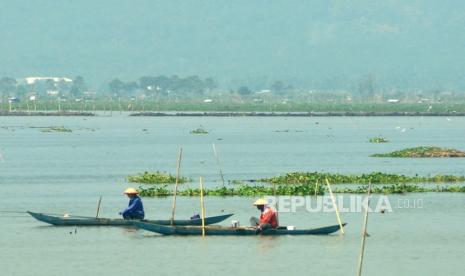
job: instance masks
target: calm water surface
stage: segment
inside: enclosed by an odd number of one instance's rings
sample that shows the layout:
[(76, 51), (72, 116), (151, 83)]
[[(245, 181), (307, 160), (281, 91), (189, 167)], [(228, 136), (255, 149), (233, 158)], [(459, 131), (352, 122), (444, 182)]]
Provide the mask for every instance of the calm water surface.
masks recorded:
[[(0, 160), (1, 210), (34, 211), (94, 215), (99, 196), (103, 195), (101, 216), (114, 217), (128, 202), (120, 192), (129, 185), (124, 179), (128, 175), (147, 170), (161, 170), (174, 173), (178, 146), (183, 145), (182, 174), (195, 179), (203, 175), (208, 186), (220, 185), (211, 143), (216, 143), (226, 179), (250, 179), (281, 174), (290, 171), (319, 171), (353, 173), (378, 171), (408, 174), (465, 174), (465, 159), (385, 159), (367, 157), (373, 153), (384, 152), (412, 146), (431, 145), (465, 149), (465, 118), (421, 118), (201, 118), (135, 118), (123, 116), (83, 118), (37, 117), (0, 117), (0, 149), (4, 162)], [(362, 213), (343, 213), (343, 220), (349, 223), (345, 236), (268, 237), (165, 237), (144, 231), (120, 228), (76, 228), (48, 226), (26, 216), (0, 213), (0, 275), (219, 275), (249, 275), (253, 274), (280, 275), (355, 275), (359, 253)], [(428, 194), (389, 195), (394, 212), (385, 214), (370, 214), (369, 229), (370, 236), (367, 241), (364, 275), (464, 275), (463, 246), (465, 242), (465, 194)], [(258, 214), (251, 204), (254, 198), (227, 198), (207, 197), (206, 202), (207, 216), (231, 211), (236, 214), (233, 218), (245, 224), (250, 216)], [(281, 223), (302, 228), (333, 224), (337, 221), (332, 213), (310, 213), (300, 210), (296, 213), (279, 215)], [(169, 218), (171, 198), (144, 199), (147, 218)], [(186, 218), (199, 211), (198, 198), (179, 198), (176, 217)], [(63, 126), (73, 129), (72, 133), (46, 133), (38, 127)], [(392, 142), (384, 144), (369, 144), (367, 139), (381, 134)], [(209, 135), (193, 135), (188, 133), (201, 125), (209, 131)], [(422, 202), (422, 208), (403, 208), (406, 202)]]

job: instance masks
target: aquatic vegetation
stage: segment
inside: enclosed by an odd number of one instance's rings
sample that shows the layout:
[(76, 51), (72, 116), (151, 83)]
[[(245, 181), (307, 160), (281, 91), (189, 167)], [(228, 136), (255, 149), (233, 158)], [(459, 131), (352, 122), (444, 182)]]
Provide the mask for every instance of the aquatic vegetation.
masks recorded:
[[(221, 187), (203, 190), (204, 195), (209, 196), (243, 196), (252, 197), (269, 195), (303, 196), (323, 195), (326, 193), (325, 186), (319, 185), (320, 186), (303, 184), (301, 185), (280, 185), (275, 188), (264, 186), (250, 186), (244, 185), (237, 188), (233, 188)], [(392, 184), (394, 185), (372, 186), (372, 194), (394, 194), (413, 193), (436, 192), (444, 192), (465, 193), (465, 186), (442, 186), (424, 187), (416, 185), (404, 184)], [(144, 197), (164, 197), (173, 195), (172, 190), (167, 189), (167, 185), (161, 186), (147, 188), (143, 187), (139, 187), (140, 195)], [(367, 194), (367, 185), (355, 187), (333, 188), (333, 193), (363, 194)], [(188, 188), (183, 190), (178, 190), (177, 195), (182, 196), (200, 196), (200, 188)]]
[(420, 147), (408, 148), (406, 149), (383, 154), (374, 154), (370, 157), (391, 157), (412, 158), (432, 158), (455, 157), (465, 157), (465, 152), (460, 150), (454, 149), (435, 147), (425, 147)]
[(145, 188), (141, 186), (139, 186), (138, 191), (139, 191), (139, 195), (145, 197), (164, 197), (172, 195), (172, 191), (168, 189), (167, 190), (167, 185), (163, 185), (165, 186), (157, 186), (155, 187)]
[[(408, 193), (431, 192), (448, 192), (465, 193), (465, 186), (449, 186), (445, 185), (429, 187), (422, 187), (417, 185), (401, 184), (395, 184), (393, 185), (388, 185), (380, 187), (378, 186), (372, 186), (372, 193), (377, 194), (395, 194)], [(336, 193), (351, 193), (356, 194), (367, 193), (368, 186), (360, 186), (356, 188), (335, 188), (333, 192)]]
[(72, 132), (72, 130), (63, 126), (52, 126), (50, 127), (45, 127), (40, 129), (41, 132)]
[(240, 180), (233, 180), (228, 182), (230, 183), (228, 184), (239, 185), (244, 185), (245, 183), (244, 181)]
[[(162, 184), (175, 183), (176, 181), (176, 176), (174, 176), (168, 173), (164, 172), (157, 171), (155, 172), (150, 172), (144, 171), (146, 172), (142, 173), (132, 176), (128, 176), (127, 179), (130, 182), (149, 184)], [(192, 180), (186, 177), (180, 177), (178, 183), (183, 183), (191, 181)]]
[(189, 132), (192, 134), (208, 134), (208, 131), (202, 126), (200, 126), (200, 127)]
[[(295, 185), (291, 186), (285, 185), (280, 185), (275, 187), (265, 186), (255, 186), (243, 185), (243, 186), (231, 188), (223, 187), (208, 189), (204, 189), (203, 193), (207, 196), (252, 196), (277, 195), (299, 195), (303, 196), (312, 195), (324, 195), (324, 186), (317, 187), (314, 185)], [(165, 196), (172, 195), (172, 191), (168, 190), (165, 185), (164, 187), (148, 187), (150, 188), (139, 187), (140, 195), (150, 197)], [(182, 196), (200, 196), (200, 188), (187, 188), (182, 190), (178, 190), (177, 195)]]
[(374, 138), (370, 138), (369, 141), (371, 143), (385, 143), (389, 142), (388, 140), (383, 137), (372, 137)]
[(373, 172), (368, 174), (354, 175), (346, 175), (335, 173), (307, 172), (292, 172), (284, 175), (268, 178), (260, 179), (257, 181), (278, 184), (313, 184), (317, 182), (325, 184), (325, 178), (332, 184), (338, 184), (349, 183), (353, 184), (362, 183), (368, 183), (371, 179), (371, 183), (375, 184), (386, 183), (408, 183), (431, 182), (458, 182), (465, 181), (465, 176), (442, 175), (438, 175), (427, 177), (417, 176), (409, 176), (393, 174), (389, 174), (380, 172)]
[[(371, 192), (377, 194), (399, 194), (403, 193), (422, 192), (428, 192), (433, 191), (429, 188), (421, 187), (417, 185), (401, 184), (393, 184), (395, 185), (376, 186), (372, 186)], [(338, 193), (347, 193), (362, 194), (367, 193), (368, 187), (366, 186), (360, 186), (356, 188), (335, 188), (333, 192)]]

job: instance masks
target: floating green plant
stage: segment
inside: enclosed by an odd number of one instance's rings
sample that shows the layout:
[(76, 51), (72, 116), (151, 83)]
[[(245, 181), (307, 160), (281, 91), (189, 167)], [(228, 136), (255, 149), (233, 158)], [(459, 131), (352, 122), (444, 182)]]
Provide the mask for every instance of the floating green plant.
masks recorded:
[[(154, 184), (175, 183), (176, 181), (176, 176), (174, 176), (168, 173), (164, 172), (157, 171), (155, 172), (150, 172), (144, 171), (146, 172), (142, 173), (132, 176), (128, 176), (127, 179), (130, 182), (149, 184)], [(186, 177), (180, 177), (178, 183), (183, 183), (191, 181), (192, 180)]]
[(208, 134), (208, 131), (202, 126), (200, 126), (200, 127), (189, 132), (192, 134)]
[[(310, 195), (324, 195), (324, 186), (308, 185), (280, 185), (275, 187), (265, 186), (254, 186), (244, 185), (232, 188), (222, 187), (203, 190), (204, 195), (211, 196), (253, 196), (276, 195), (299, 195), (303, 196)], [(164, 187), (148, 187), (150, 188), (139, 187), (140, 196), (156, 197), (157, 196), (167, 196), (172, 195), (172, 191), (167, 189), (165, 185)], [(187, 188), (182, 190), (177, 190), (177, 195), (182, 196), (200, 196), (200, 188)]]
[[(395, 184), (393, 185), (386, 185), (381, 187), (377, 186), (372, 187), (372, 193), (381, 194), (398, 194), (403, 193), (424, 192), (465, 192), (465, 186), (446, 186), (444, 185), (440, 186), (426, 187), (422, 187), (417, 185), (401, 184)], [(356, 188), (335, 188), (333, 192), (338, 193), (354, 193), (358, 194), (363, 193), (367, 193), (368, 186), (360, 186)]]
[(67, 133), (72, 132), (72, 130), (63, 126), (52, 126), (50, 127), (41, 128), (40, 131), (42, 132), (63, 132)]
[(368, 174), (354, 175), (347, 175), (335, 173), (307, 172), (292, 172), (284, 175), (268, 178), (260, 179), (257, 181), (279, 184), (312, 184), (317, 182), (324, 184), (326, 178), (331, 184), (356, 183), (368, 183), (370, 180), (372, 184), (387, 183), (385, 184), (394, 183), (408, 183), (431, 182), (458, 182), (465, 181), (465, 176), (441, 175), (437, 175), (428, 177), (414, 176), (409, 176), (394, 174), (390, 174), (379, 172), (373, 172)]
[(374, 138), (370, 138), (369, 141), (371, 143), (385, 143), (389, 142), (388, 140), (383, 137), (372, 137)]
[[(324, 186), (320, 185), (304, 185), (280, 185), (275, 187), (259, 186), (250, 186), (246, 185), (235, 188), (222, 187), (203, 190), (203, 194), (207, 196), (243, 196), (252, 197), (270, 195), (268, 196), (276, 195), (281, 196), (285, 195), (290, 196), (303, 196), (324, 195), (326, 190)], [(465, 193), (465, 186), (442, 186), (424, 187), (416, 185), (402, 184), (392, 184), (394, 185), (372, 186), (371, 192), (374, 194), (394, 194), (413, 193), (436, 192), (444, 192)], [(162, 186), (146, 188), (144, 187), (139, 187), (140, 195), (144, 197), (164, 197), (173, 195), (172, 190), (167, 189), (167, 185)], [(368, 187), (367, 185), (355, 187), (333, 188), (333, 193), (366, 194)], [(189, 188), (177, 191), (177, 195), (182, 196), (200, 196), (200, 189), (196, 188)]]
[(409, 148), (402, 150), (381, 154), (374, 154), (370, 157), (390, 157), (411, 158), (433, 158), (456, 157), (465, 157), (465, 152), (455, 149), (435, 147), (427, 147), (419, 147)]

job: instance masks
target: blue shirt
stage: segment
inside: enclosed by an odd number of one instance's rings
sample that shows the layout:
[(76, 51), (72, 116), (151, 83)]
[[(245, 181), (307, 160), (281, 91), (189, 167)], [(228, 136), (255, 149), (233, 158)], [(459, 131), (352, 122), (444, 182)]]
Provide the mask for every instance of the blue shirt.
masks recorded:
[(130, 199), (128, 207), (122, 212), (123, 217), (127, 217), (127, 216), (136, 218), (143, 219), (145, 215), (143, 206), (142, 201), (140, 197), (136, 195)]

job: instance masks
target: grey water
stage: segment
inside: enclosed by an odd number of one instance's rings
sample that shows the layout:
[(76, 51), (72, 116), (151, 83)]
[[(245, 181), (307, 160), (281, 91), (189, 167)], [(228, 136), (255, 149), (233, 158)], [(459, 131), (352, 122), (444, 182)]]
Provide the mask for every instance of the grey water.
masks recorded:
[[(226, 180), (249, 179), (279, 175), (291, 171), (315, 171), (353, 173), (380, 171), (412, 175), (465, 174), (465, 159), (397, 159), (373, 158), (368, 155), (414, 146), (427, 145), (465, 149), (465, 117), (362, 117), (290, 118), (133, 117), (113, 114), (113, 116), (82, 117), (0, 117), (0, 210), (50, 212), (94, 216), (99, 197), (103, 196), (100, 217), (118, 217), (118, 212), (128, 204), (121, 191), (134, 184), (127, 183), (126, 176), (147, 170), (158, 170), (175, 173), (178, 148), (183, 147), (181, 174), (195, 180), (189, 186), (195, 186), (200, 176), (205, 177), (207, 187), (222, 185), (211, 145), (215, 143)], [(0, 218), (0, 275), (219, 275), (247, 275), (256, 274), (279, 275), (356, 275), (363, 213), (341, 213), (343, 221), (348, 222), (345, 235), (292, 237), (166, 237), (145, 231), (125, 228), (87, 227), (52, 227), (25, 215), (1, 213)], [(403, 195), (388, 195), (393, 212), (370, 214), (363, 275), (463, 275), (465, 265), (462, 259), (465, 240), (465, 195), (448, 193), (414, 193)], [(230, 212), (235, 214), (231, 219), (238, 220), (244, 225), (257, 211), (251, 204), (255, 198), (239, 197), (206, 197), (206, 215)], [(335, 213), (310, 213), (300, 208), (296, 213), (280, 213), (280, 222), (300, 229), (337, 224)], [(144, 198), (147, 218), (170, 218), (172, 198)], [(187, 218), (201, 209), (198, 198), (179, 197), (176, 218)], [(62, 126), (72, 129), (71, 133), (43, 132), (41, 127)], [(368, 138), (381, 135), (391, 142), (383, 144), (370, 144)], [(210, 132), (205, 135), (194, 135), (189, 132), (201, 125)], [(222, 223), (229, 226), (230, 220)]]

